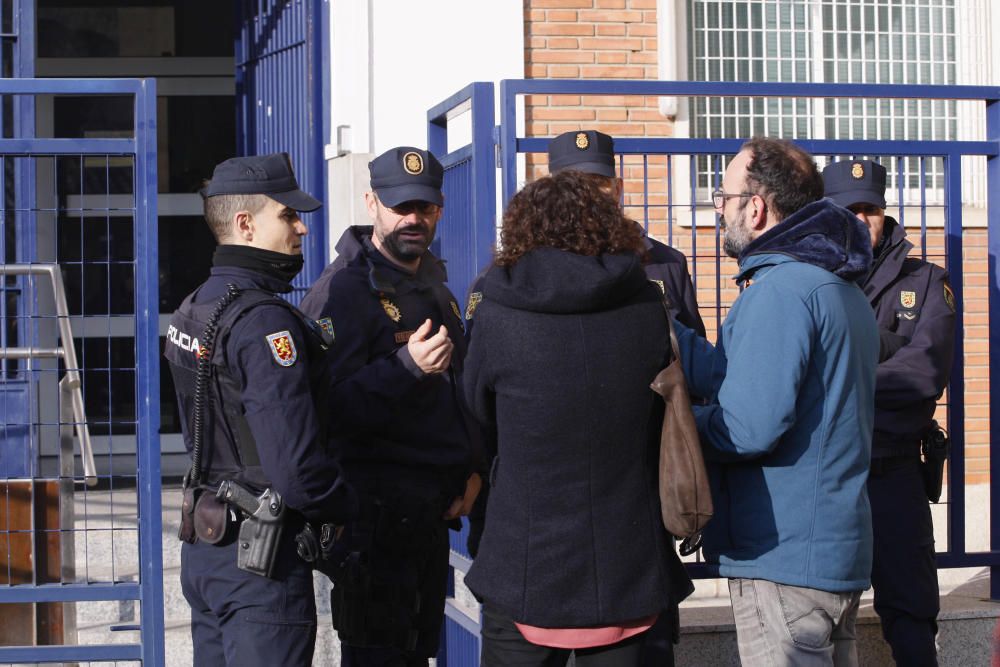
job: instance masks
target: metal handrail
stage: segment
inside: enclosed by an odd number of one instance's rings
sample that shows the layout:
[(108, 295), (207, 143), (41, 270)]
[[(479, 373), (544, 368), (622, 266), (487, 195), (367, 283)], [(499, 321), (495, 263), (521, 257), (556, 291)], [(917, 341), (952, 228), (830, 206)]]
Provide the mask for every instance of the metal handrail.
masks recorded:
[(69, 312), (61, 270), (58, 264), (33, 264), (10, 264), (0, 265), (0, 276), (47, 275), (51, 281), (55, 302), (56, 315), (58, 322), (61, 346), (57, 348), (25, 347), (0, 347), (0, 359), (63, 358), (65, 367), (65, 374), (59, 385), (70, 398), (77, 437), (80, 442), (80, 452), (83, 465), (85, 480), (89, 487), (97, 484), (97, 475), (89, 429), (86, 418), (79, 369), (73, 339)]

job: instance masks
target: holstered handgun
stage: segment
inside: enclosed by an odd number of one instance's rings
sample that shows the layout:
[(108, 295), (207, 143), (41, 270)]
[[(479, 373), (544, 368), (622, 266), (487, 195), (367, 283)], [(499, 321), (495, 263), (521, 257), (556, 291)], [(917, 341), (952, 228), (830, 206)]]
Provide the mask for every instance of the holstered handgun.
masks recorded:
[(921, 445), (922, 460), (920, 465), (926, 494), (931, 503), (939, 502), (942, 490), (944, 468), (944, 464), (948, 456), (949, 448), (949, 438), (946, 432), (934, 421), (924, 438)]
[(275, 490), (267, 488), (260, 496), (256, 496), (233, 480), (226, 480), (221, 483), (216, 497), (243, 512), (246, 517), (240, 526), (238, 538), (238, 560), (237, 565), (240, 569), (266, 577), (270, 577), (273, 571), (285, 521), (286, 508), (279, 495)]

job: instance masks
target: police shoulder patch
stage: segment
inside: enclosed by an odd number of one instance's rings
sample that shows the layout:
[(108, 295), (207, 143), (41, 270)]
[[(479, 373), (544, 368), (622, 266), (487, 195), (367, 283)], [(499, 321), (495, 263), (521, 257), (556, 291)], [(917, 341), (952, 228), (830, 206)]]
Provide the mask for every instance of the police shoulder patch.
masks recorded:
[(951, 311), (955, 313), (956, 307), (954, 294), (952, 290), (948, 284), (944, 282), (943, 289), (944, 293), (944, 297), (946, 304)]
[(463, 318), (458, 305), (453, 299), (450, 303), (453, 313), (460, 322)]
[(665, 295), (665, 284), (663, 280), (657, 279), (650, 279), (650, 281), (658, 286), (661, 292), (661, 293)]
[(334, 338), (334, 329), (332, 323), (332, 319), (329, 317), (325, 317), (315, 321), (321, 328), (330, 338), (331, 342)]
[(270, 350), (275, 361), (281, 366), (288, 367), (294, 364), (297, 359), (297, 351), (292, 336), (288, 330), (284, 330), (269, 334), (266, 337)]
[(476, 308), (482, 300), (482, 292), (473, 292), (470, 293), (465, 312), (465, 319), (469, 320), (473, 319)]

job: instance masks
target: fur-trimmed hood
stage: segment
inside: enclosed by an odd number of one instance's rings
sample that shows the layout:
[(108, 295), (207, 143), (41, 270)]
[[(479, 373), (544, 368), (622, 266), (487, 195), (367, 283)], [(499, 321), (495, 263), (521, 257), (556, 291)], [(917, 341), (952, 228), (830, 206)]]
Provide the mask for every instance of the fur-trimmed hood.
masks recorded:
[(771, 263), (762, 258), (753, 260), (756, 256), (775, 254), (790, 256), (796, 260), (822, 268), (845, 280), (856, 281), (866, 276), (872, 263), (872, 251), (870, 235), (866, 226), (848, 210), (835, 204), (830, 199), (823, 199), (807, 205), (750, 243), (738, 259), (740, 273), (735, 280), (741, 282), (750, 279), (754, 272)]

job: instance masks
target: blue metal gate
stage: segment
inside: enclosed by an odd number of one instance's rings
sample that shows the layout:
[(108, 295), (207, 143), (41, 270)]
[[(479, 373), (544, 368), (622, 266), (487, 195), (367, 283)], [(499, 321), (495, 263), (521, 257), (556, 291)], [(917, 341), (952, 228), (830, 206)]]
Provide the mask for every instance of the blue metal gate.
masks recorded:
[[(289, 152), (300, 185), (309, 193), (324, 201), (325, 181), (323, 144), (328, 136), (329, 82), (323, 67), (325, 49), (328, 37), (329, 3), (318, 0), (239, 0), (237, 4), (238, 31), (236, 44), (237, 150), (240, 155)], [(302, 216), (310, 231), (303, 243), (305, 268), (296, 279), (290, 300), (298, 304), (308, 287), (319, 277), (325, 265), (326, 251), (325, 214), (322, 210)]]
[(158, 291), (156, 193), (156, 97), (154, 81), (0, 79), (0, 102), (50, 96), (78, 103), (98, 97), (129, 106), (133, 130), (128, 137), (33, 136), (29, 116), (14, 137), (0, 138), (0, 255), (0, 457), (0, 662), (132, 661), (158, 665), (164, 662), (160, 493)]
[[(496, 195), (496, 172), (494, 154), (494, 93), (492, 84), (475, 82), (428, 111), (428, 148), (441, 162), (445, 170), (443, 189), (445, 205), (432, 250), (438, 256), (447, 259), (448, 286), (459, 299), (463, 298), (476, 275), (490, 260), (495, 237)], [(479, 652), (478, 617), (469, 616), (469, 605), (456, 598), (455, 572), (466, 573), (472, 563), (466, 547), (468, 522), (464, 521), (461, 533), (450, 532), (452, 551), (445, 624), (438, 663), (443, 666), (476, 664)], [(448, 123), (468, 113), (471, 124), (471, 144), (451, 148), (448, 143)]]
[[(988, 316), (987, 334), (976, 341), (993, 350), (1000, 342), (1000, 326), (992, 326), (1000, 312), (1000, 279), (995, 268), (1000, 252), (1000, 211), (995, 194), (1000, 188), (1000, 87), (831, 84), (730, 83), (631, 81), (509, 80), (500, 83), (500, 121), (495, 138), (474, 134), (468, 154), (486, 154), (499, 147), (503, 202), (509, 201), (517, 189), (519, 156), (545, 153), (549, 137), (520, 137), (516, 125), (521, 96), (649, 96), (653, 97), (821, 100), (905, 99), (977, 106), (974, 115), (984, 126), (982, 139), (962, 141), (924, 141), (860, 137), (830, 140), (787, 135), (823, 162), (831, 157), (868, 156), (881, 160), (890, 173), (890, 208), (898, 204), (900, 223), (920, 232), (911, 236), (923, 257), (947, 267), (958, 305), (956, 331), (965, 333), (965, 315), (972, 306), (965, 298), (965, 288), (972, 279), (963, 272), (963, 205), (976, 202), (984, 209), (989, 261), (981, 273), (987, 274), (988, 304), (976, 303)], [(709, 193), (719, 184), (726, 159), (737, 153), (746, 137), (734, 136), (725, 138), (615, 138), (621, 174), (634, 184), (624, 203), (629, 214), (644, 224), (649, 232), (682, 250), (688, 256), (705, 323), (719, 328), (736, 289), (723, 275), (719, 246), (720, 231)], [(990, 547), (975, 553), (966, 548), (966, 392), (965, 335), (958, 335), (955, 344), (955, 365), (943, 405), (951, 440), (946, 507), (947, 547), (937, 555), (939, 568), (989, 566), (991, 574), (991, 598), (1000, 599), (1000, 420), (989, 424)], [(483, 265), (483, 256), (467, 251), (472, 242), (487, 246), (487, 238), (470, 236), (442, 246), (443, 258), (453, 261), (475, 256), (477, 269)], [(475, 641), (479, 627), (449, 623), (447, 646)], [(476, 220), (476, 234), (485, 234), (470, 200), (460, 200), (466, 209), (450, 213)], [(988, 357), (989, 388), (1000, 371), (1000, 358)], [(462, 543), (453, 545), (453, 564), (468, 567)], [(989, 391), (989, 414), (1000, 414), (1000, 392)], [(478, 665), (478, 655), (465, 652), (455, 664)], [(701, 564), (688, 564), (693, 577), (707, 576)], [(447, 103), (432, 111), (431, 119), (439, 117)], [(494, 191), (483, 174), (481, 187)], [(446, 172), (446, 189), (450, 179), (461, 177)], [(928, 224), (935, 217), (942, 225)], [(450, 636), (465, 633), (464, 640)]]

